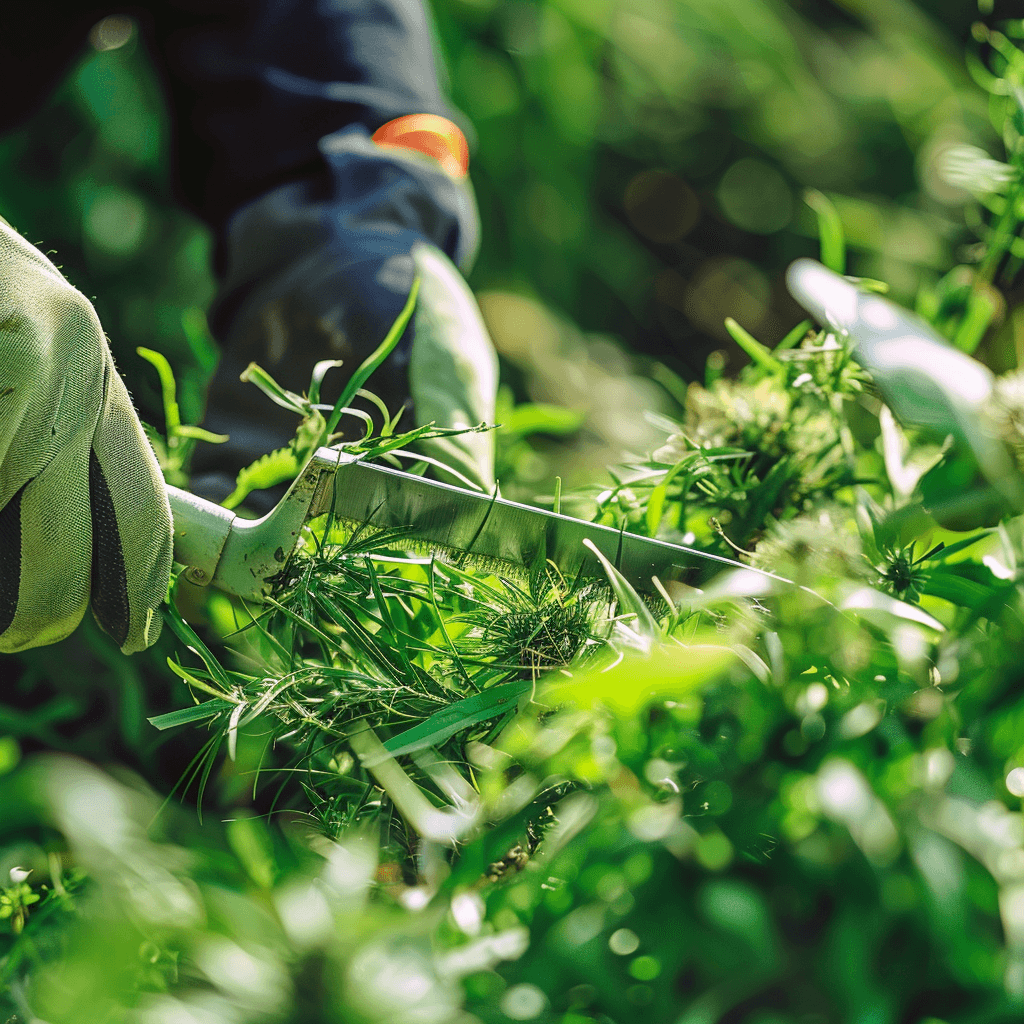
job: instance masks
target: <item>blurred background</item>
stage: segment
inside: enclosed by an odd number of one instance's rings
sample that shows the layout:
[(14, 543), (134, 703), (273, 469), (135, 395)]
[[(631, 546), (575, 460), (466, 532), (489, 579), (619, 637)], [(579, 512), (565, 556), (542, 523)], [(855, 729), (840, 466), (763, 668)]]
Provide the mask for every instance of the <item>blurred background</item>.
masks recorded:
[[(432, 0), (437, 36), (453, 100), (476, 127), (471, 170), (483, 221), (483, 248), (470, 278), (504, 362), (502, 477), (539, 489), (557, 472), (584, 484), (626, 452), (645, 452), (665, 435), (635, 411), (675, 412), (686, 381), (735, 370), (745, 360), (722, 326), (728, 315), (766, 344), (775, 344), (800, 318), (781, 281), (785, 266), (798, 255), (816, 255), (816, 218), (802, 197), (809, 186), (827, 193), (839, 209), (852, 253), (849, 273), (884, 279), (905, 303), (952, 265), (970, 260), (969, 195), (939, 178), (935, 158), (950, 145), (969, 143), (1003, 156), (988, 116), (988, 97), (974, 82), (963, 52), (977, 8), (954, 0), (553, 0)], [(146, 420), (161, 423), (156, 374), (134, 354), (140, 344), (167, 353), (181, 381), (183, 414), (195, 421), (216, 355), (203, 315), (213, 291), (208, 231), (176, 205), (171, 190), (168, 120), (156, 78), (130, 17), (115, 14), (93, 28), (88, 46), (53, 99), (19, 132), (0, 140), (0, 209), (15, 226), (54, 257), (95, 304)], [(571, 415), (512, 416), (510, 406), (524, 400), (565, 406)]]

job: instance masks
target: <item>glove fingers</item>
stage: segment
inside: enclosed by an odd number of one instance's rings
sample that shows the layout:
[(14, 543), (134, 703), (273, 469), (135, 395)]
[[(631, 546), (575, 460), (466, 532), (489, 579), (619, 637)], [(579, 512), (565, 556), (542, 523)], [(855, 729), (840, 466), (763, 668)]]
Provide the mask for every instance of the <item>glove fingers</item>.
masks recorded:
[(103, 405), (89, 458), (89, 490), (92, 519), (92, 610), (99, 624), (118, 644), (124, 653), (134, 653), (151, 645), (160, 633), (161, 619), (155, 612), (166, 596), (172, 556), (171, 514), (157, 460), (132, 410), (130, 397), (112, 362), (108, 361)]
[(38, 476), (16, 493), (0, 513), (0, 652), (9, 653), (56, 642), (68, 636), (79, 625), (89, 601), (90, 581), (90, 518), (86, 498), (86, 469), (81, 446), (67, 445)]
[[(412, 252), (421, 281), (415, 321), (414, 341), (410, 360), (409, 379), (416, 419), (419, 424), (434, 422), (441, 427), (467, 427), (494, 421), (497, 384), (497, 358), (473, 294), (452, 262), (438, 248), (419, 244)], [(433, 447), (440, 457), (487, 490), (493, 489), (494, 440), (492, 432), (459, 435), (422, 443)]]

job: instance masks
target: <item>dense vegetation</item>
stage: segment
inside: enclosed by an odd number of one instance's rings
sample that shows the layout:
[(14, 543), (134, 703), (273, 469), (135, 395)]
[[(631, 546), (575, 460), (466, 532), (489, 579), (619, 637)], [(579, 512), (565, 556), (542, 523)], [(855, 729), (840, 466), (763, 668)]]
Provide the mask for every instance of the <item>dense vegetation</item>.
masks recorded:
[[(88, 623), (66, 643), (2, 663), (12, 681), (0, 707), (0, 1007), (15, 1022), (481, 1021), (976, 1024), (1019, 1020), (1024, 1007), (1024, 710), (1019, 694), (1024, 643), (1024, 531), (1007, 482), (1024, 472), (1024, 411), (1015, 284), (1024, 255), (1024, 60), (1020, 22), (978, 25), (964, 65), (937, 24), (909, 5), (862, 5), (855, 16), (744, 0), (725, 5), (453, 2), (436, 5), (456, 96), (479, 126), (479, 188), (489, 236), (476, 279), (509, 373), (499, 439), (507, 486), (576, 514), (734, 559), (733, 569), (641, 596), (609, 568), (601, 581), (568, 581), (539, 565), (513, 579), (408, 553), (398, 538), (315, 528), (264, 609), (178, 584), (159, 646), (126, 660)], [(209, 296), (203, 232), (163, 200), (163, 123), (142, 55), (129, 44), (89, 55), (37, 123), (4, 144), (0, 190), (18, 227), (58, 248), (72, 278), (95, 294), (114, 342), (166, 352), (186, 420), (194, 421), (214, 350), (200, 313)], [(982, 355), (1001, 373), (985, 417), (968, 425), (894, 418), (886, 379), (860, 367), (851, 338), (804, 319), (776, 285), (782, 265), (807, 252), (908, 302), (962, 352)], [(137, 392), (148, 417), (166, 432), (168, 471), (182, 471), (168, 390), (140, 359)], [(598, 405), (549, 406), (571, 363)], [(1005, 446), (1007, 478), (987, 479), (974, 439)], [(584, 326), (629, 337), (646, 361), (571, 326), (549, 304)], [(380, 420), (366, 447), (393, 448)], [(795, 185), (816, 185), (799, 213)]]

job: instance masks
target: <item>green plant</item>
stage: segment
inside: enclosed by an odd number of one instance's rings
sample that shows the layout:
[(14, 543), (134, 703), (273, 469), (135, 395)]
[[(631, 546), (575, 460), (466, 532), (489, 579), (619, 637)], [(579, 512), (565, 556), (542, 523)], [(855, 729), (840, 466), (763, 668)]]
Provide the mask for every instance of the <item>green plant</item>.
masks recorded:
[[(1019, 1020), (1024, 1002), (1024, 817), (1024, 711), (1020, 700), (1024, 545), (1021, 518), (997, 512), (990, 527), (954, 532), (931, 514), (952, 496), (976, 514), (986, 492), (951, 441), (895, 419), (841, 336), (800, 323), (774, 347), (732, 321), (725, 329), (752, 363), (728, 381), (710, 364), (702, 386), (658, 375), (686, 401), (681, 417), (661, 419), (664, 443), (581, 495), (556, 490), (553, 505), (727, 554), (733, 565), (694, 586), (665, 580), (658, 600), (643, 599), (608, 564), (601, 582), (567, 580), (537, 564), (511, 579), (472, 559), (455, 566), (427, 556), (406, 536), (315, 523), (265, 608), (208, 595), (206, 605), (168, 613), (175, 704), (149, 715), (166, 744), (207, 729), (207, 744), (184, 779), (204, 814), (161, 802), (136, 775), (65, 757), (20, 756), (34, 745), (57, 746), (87, 700), (0, 719), (17, 741), (0, 746), (0, 869), (18, 868), (0, 899), (13, 926), (0, 935), (0, 1006), (18, 1021), (447, 1022), (652, 1022), (974, 1024)], [(984, 197), (973, 270), (921, 290), (919, 309), (963, 348), (986, 352), (1002, 329), (985, 302), (1014, 280), (1019, 211), (1003, 202), (1020, 184), (1015, 122), (1020, 60), (1002, 37), (989, 55), (994, 122), (1008, 138), (1006, 163), (972, 158), (970, 177)], [(297, 442), (241, 485), (288, 475), (345, 408), (318, 409), (315, 380), (307, 395), (285, 394), (256, 367), (250, 377), (298, 415)], [(843, 204), (811, 194), (826, 263), (845, 270), (849, 228)], [(385, 410), (358, 443), (362, 453), (426, 471)], [(998, 378), (990, 423), (971, 426), (1017, 443), (1019, 371)], [(507, 412), (509, 465), (529, 427), (554, 431), (575, 421), (514, 404)], [(109, 692), (137, 693), (141, 681), (124, 666)], [(40, 654), (26, 688), (44, 676)]]

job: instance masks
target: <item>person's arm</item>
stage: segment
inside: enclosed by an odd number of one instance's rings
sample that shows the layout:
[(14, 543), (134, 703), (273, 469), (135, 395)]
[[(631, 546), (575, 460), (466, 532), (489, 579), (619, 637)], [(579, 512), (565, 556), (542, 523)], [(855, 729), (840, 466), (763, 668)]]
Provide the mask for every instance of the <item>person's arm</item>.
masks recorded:
[[(295, 422), (237, 376), (253, 360), (294, 391), (306, 389), (314, 362), (328, 357), (345, 360), (335, 387), (379, 344), (402, 309), (416, 273), (425, 278), (419, 310), (393, 358), (367, 384), (394, 410), (412, 397), (416, 419), (469, 425), (492, 418), (497, 366), (479, 311), (455, 268), (467, 266), (476, 248), (478, 229), (476, 207), (456, 154), (465, 159), (465, 140), (439, 90), (428, 23), (419, 0), (346, 0), (332, 4), (286, 0), (179, 3), (156, 9), (149, 31), (166, 76), (174, 115), (178, 182), (186, 200), (215, 230), (221, 287), (209, 318), (224, 354), (211, 388), (206, 426), (232, 437), (228, 445), (197, 451), (196, 472), (223, 471), (229, 476), (260, 453), (288, 442)], [(490, 486), (490, 435), (470, 435), (461, 449), (482, 485)], [(384, 127), (416, 113), (434, 115), (433, 130), (405, 133)], [(445, 312), (432, 316), (428, 305), (436, 299)]]

